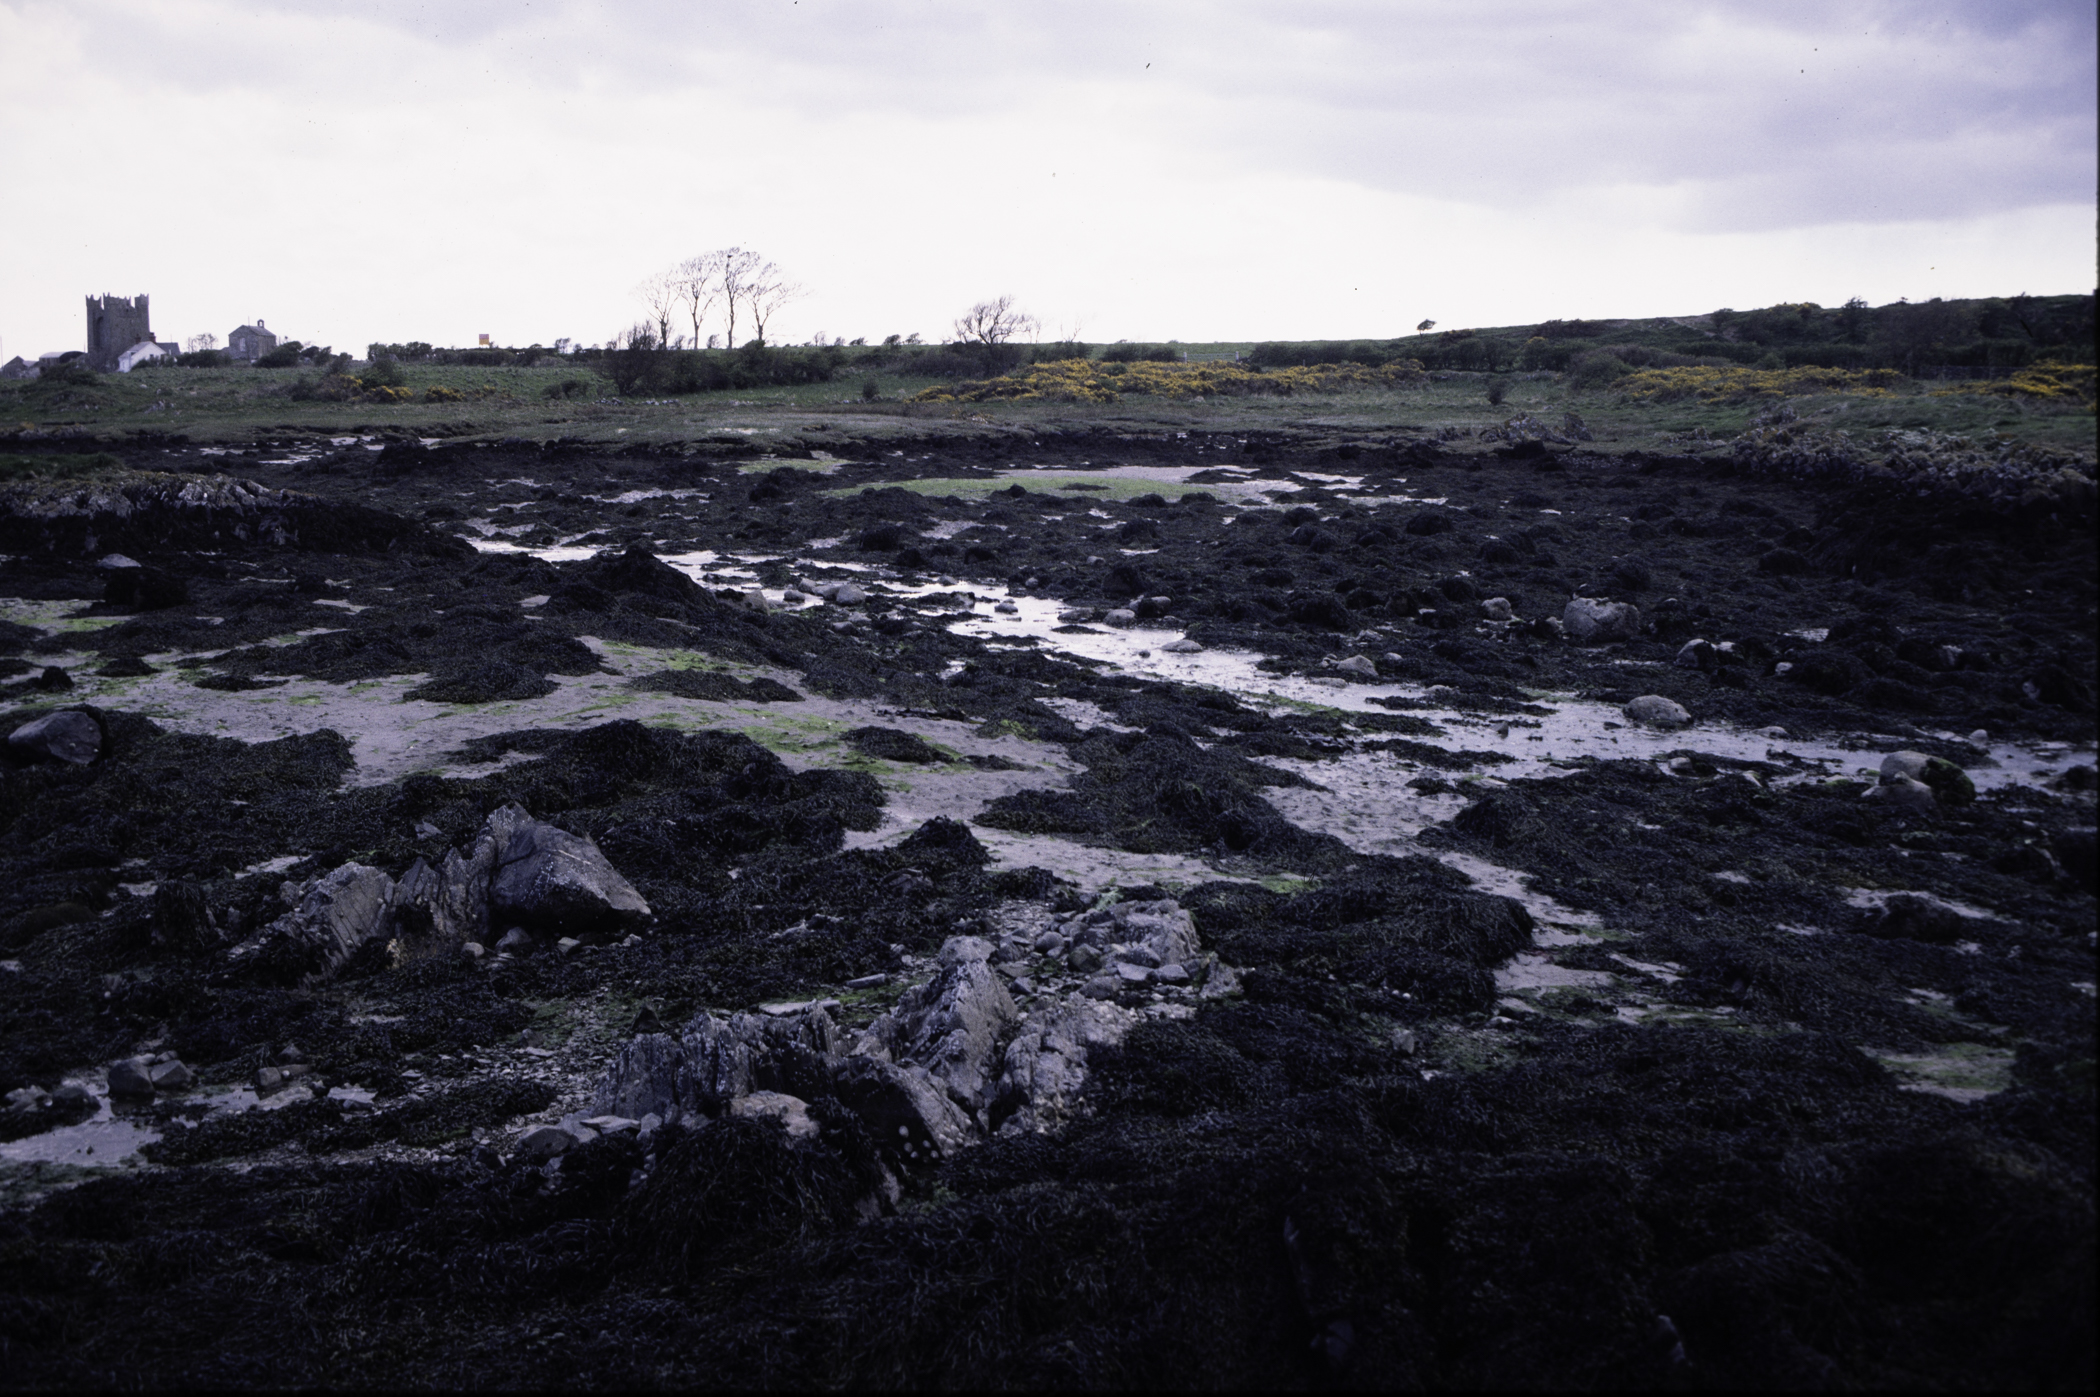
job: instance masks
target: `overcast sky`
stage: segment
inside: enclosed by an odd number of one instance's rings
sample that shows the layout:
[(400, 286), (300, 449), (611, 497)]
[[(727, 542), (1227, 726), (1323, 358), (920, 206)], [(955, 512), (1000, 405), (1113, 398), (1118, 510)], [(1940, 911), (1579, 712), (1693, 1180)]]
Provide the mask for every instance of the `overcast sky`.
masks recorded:
[(1471, 0), (947, 3), (943, 0), (252, 2), (221, 0), (0, 0), (0, 357), (83, 346), (84, 294), (151, 292), (155, 334), (173, 339), (250, 322), (361, 353), (368, 340), (602, 342), (640, 314), (631, 288), (651, 270), (730, 243), (762, 250), (808, 289), (775, 323), (775, 342), (915, 332), (937, 339), (972, 301), (1009, 292), (1056, 336), (1187, 340), (1393, 336), (1430, 317), (1446, 327), (1701, 312), (1725, 305), (2091, 291), (2095, 283), (2095, 23), (2091, 0), (1913, 3)]

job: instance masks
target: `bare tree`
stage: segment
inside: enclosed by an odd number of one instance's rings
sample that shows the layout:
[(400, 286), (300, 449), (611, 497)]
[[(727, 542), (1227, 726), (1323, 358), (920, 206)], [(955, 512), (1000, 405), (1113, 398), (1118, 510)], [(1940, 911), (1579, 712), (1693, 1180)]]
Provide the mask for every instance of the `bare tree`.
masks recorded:
[(723, 297), (721, 270), (723, 256), (722, 252), (709, 252), (687, 259), (671, 273), (677, 284), (677, 294), (691, 325), (691, 345), (697, 349), (703, 342), (702, 324)]
[(781, 307), (804, 294), (801, 285), (785, 279), (778, 267), (768, 261), (753, 272), (748, 285), (747, 301), (759, 343), (766, 342), (766, 324)]
[(186, 350), (191, 353), (215, 350), (217, 346), (217, 338), (215, 334), (208, 332), (191, 336), (186, 341)]
[(680, 303), (683, 287), (676, 269), (657, 273), (645, 279), (635, 287), (635, 293), (648, 309), (648, 322), (655, 327), (655, 344), (659, 347), (668, 346), (672, 340), (672, 322)]
[(1015, 308), (1012, 295), (1003, 295), (991, 301), (978, 303), (953, 323), (958, 341), (966, 343), (1001, 344), (1019, 335), (1033, 334), (1040, 324), (1035, 317)]
[(764, 273), (772, 267), (759, 253), (737, 247), (730, 247), (712, 255), (719, 259), (717, 277), (727, 316), (725, 348), (736, 349), (735, 327), (740, 306), (749, 314), (754, 285), (764, 280)]

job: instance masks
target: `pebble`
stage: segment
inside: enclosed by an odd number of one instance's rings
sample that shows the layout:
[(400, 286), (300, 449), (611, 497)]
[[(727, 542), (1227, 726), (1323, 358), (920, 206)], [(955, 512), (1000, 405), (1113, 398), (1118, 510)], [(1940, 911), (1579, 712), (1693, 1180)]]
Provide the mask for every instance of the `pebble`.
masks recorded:
[(994, 607), (995, 612), (1008, 615), (1017, 614), (1020, 609), (1017, 604), (1011, 601), (1002, 601)]
[(111, 1065), (107, 1078), (109, 1091), (112, 1095), (129, 1096), (150, 1096), (154, 1089), (145, 1063), (140, 1059), (127, 1059)]
[(829, 600), (840, 605), (858, 605), (866, 600), (867, 594), (863, 589), (851, 583), (842, 583), (830, 595)]
[(1378, 674), (1375, 662), (1360, 654), (1340, 661), (1333, 665), (1335, 669), (1342, 672), (1375, 679)]
[(1966, 739), (1969, 744), (1980, 749), (1987, 747), (1989, 742), (1989, 732), (1985, 729), (1980, 728), (1971, 732)]
[(172, 1060), (152, 1067), (148, 1073), (155, 1089), (161, 1091), (177, 1091), (187, 1089), (195, 1081), (192, 1073), (180, 1060)]
[(1656, 695), (1644, 695), (1634, 699), (1622, 709), (1623, 714), (1631, 721), (1647, 726), (1668, 729), (1682, 728), (1690, 725), (1692, 720), (1687, 710), (1672, 700)]
[(1060, 624), (1081, 624), (1094, 619), (1095, 613), (1089, 609), (1067, 609), (1059, 612), (1056, 617)]
[(578, 1143), (576, 1137), (559, 1125), (542, 1125), (526, 1132), (517, 1142), (516, 1151), (521, 1158), (536, 1160), (550, 1159), (568, 1150)]
[(1123, 627), (1133, 625), (1137, 618), (1136, 613), (1128, 608), (1117, 608), (1106, 613), (1102, 618), (1105, 623), (1112, 626)]
[(1908, 750), (1891, 753), (1885, 756), (1879, 768), (1879, 775), (1885, 781), (1898, 776), (1921, 780), (1928, 768), (1930, 759), (1926, 754)]
[(1117, 976), (1124, 982), (1135, 985), (1149, 984), (1154, 978), (1156, 972), (1150, 967), (1125, 961), (1117, 964), (1116, 969)]
[(1676, 667), (1698, 670), (1708, 668), (1717, 662), (1716, 651), (1710, 643), (1702, 638), (1694, 638), (1683, 645), (1674, 658), (1673, 663)]
[(1181, 638), (1166, 643), (1159, 648), (1165, 653), (1182, 654), (1202, 652), (1203, 648), (1198, 642), (1185, 638)]
[(1507, 598), (1495, 597), (1484, 600), (1480, 605), (1483, 616), (1490, 621), (1505, 622), (1515, 619), (1513, 609)]
[(844, 983), (844, 987), (850, 990), (863, 990), (872, 989), (887, 983), (889, 975), (881, 973), (877, 973), (849, 980)]

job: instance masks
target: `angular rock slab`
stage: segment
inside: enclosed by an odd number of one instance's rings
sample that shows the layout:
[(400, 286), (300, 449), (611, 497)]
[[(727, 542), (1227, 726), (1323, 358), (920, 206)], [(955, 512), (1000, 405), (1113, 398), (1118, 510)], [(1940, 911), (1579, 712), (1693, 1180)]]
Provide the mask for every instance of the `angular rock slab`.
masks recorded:
[(227, 953), (234, 966), (258, 971), (274, 981), (312, 983), (327, 977), (371, 938), (391, 934), (394, 881), (381, 870), (354, 862), (344, 864), (306, 885), (298, 894), (297, 906)]
[(1004, 1116), (999, 1133), (1050, 1132), (1071, 1118), (1086, 1075), (1089, 1048), (1118, 1045), (1136, 1022), (1138, 1016), (1115, 1005), (1077, 994), (1027, 1017), (1005, 1049), (993, 1115)]
[(8, 737), (9, 748), (20, 758), (27, 760), (49, 760), (84, 766), (90, 764), (100, 752), (103, 738), (100, 726), (90, 714), (76, 710), (63, 710), (45, 715), (15, 729)]
[(492, 915), (517, 922), (533, 930), (555, 936), (617, 930), (649, 918), (651, 909), (636, 889), (611, 866), (593, 840), (526, 817), (519, 821), (502, 846), (488, 890), (488, 906)]
[(1004, 983), (988, 963), (994, 947), (980, 937), (949, 938), (939, 952), (939, 970), (929, 982), (908, 992), (891, 1011), (871, 1025), (868, 1035), (882, 1045), (892, 1059), (922, 1065), (963, 1109), (974, 1114), (989, 1106), (998, 1071), (998, 1043), (1021, 1018)]

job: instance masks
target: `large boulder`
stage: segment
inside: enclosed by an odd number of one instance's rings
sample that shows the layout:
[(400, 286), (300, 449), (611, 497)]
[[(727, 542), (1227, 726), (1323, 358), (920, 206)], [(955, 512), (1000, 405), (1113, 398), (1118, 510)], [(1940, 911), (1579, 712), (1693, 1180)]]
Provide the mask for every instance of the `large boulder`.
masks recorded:
[(353, 861), (289, 892), (292, 909), (228, 952), (229, 960), (237, 970), (276, 984), (313, 983), (326, 978), (370, 939), (391, 934), (394, 881), (382, 871)]
[(1561, 618), (1566, 638), (1577, 643), (1594, 644), (1632, 639), (1640, 634), (1641, 619), (1639, 609), (1631, 604), (1578, 597), (1568, 601)]
[(516, 822), (496, 859), (487, 895), (490, 915), (546, 935), (561, 936), (616, 931), (650, 917), (650, 908), (638, 891), (612, 867), (592, 840), (530, 818), (513, 806)]
[(90, 714), (77, 710), (64, 710), (48, 714), (16, 728), (8, 737), (9, 750), (20, 759), (33, 761), (44, 760), (87, 766), (100, 753), (103, 739), (100, 726)]
[(869, 1029), (869, 1037), (884, 1048), (892, 1060), (921, 1064), (965, 1111), (978, 1115), (989, 1106), (999, 1068), (997, 1055), (1001, 1040), (1020, 1018), (1004, 982), (988, 965), (994, 947), (980, 937), (953, 937), (940, 948), (937, 973), (925, 984), (911, 990)]
[(449, 849), (436, 866), (419, 858), (402, 877), (395, 891), (395, 910), (404, 958), (413, 959), (455, 951), (467, 941), (490, 944), (489, 888), (504, 849), (518, 829), (533, 822), (524, 809), (513, 802), (489, 814), (468, 853)]

